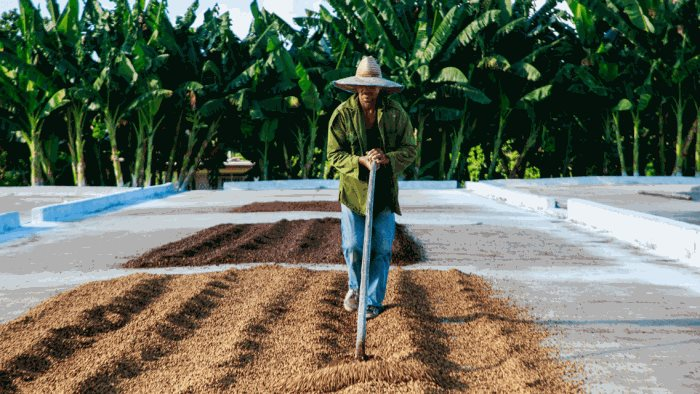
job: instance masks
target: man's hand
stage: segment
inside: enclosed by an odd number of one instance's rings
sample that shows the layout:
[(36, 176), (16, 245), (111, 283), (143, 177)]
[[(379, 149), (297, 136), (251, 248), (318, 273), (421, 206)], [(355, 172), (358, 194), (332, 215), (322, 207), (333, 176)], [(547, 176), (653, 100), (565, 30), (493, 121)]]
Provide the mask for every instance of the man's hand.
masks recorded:
[(378, 163), (378, 168), (383, 165), (388, 165), (390, 162), (388, 157), (384, 153), (381, 149), (375, 148), (366, 153), (366, 155), (359, 158), (359, 162), (369, 170), (371, 170), (371, 164), (373, 161)]

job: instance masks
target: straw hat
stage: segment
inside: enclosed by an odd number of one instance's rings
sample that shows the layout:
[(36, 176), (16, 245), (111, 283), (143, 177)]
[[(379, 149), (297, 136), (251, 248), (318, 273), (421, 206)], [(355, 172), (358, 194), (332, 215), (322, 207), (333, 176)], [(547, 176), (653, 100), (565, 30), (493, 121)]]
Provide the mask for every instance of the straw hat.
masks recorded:
[(401, 84), (382, 78), (382, 73), (378, 62), (371, 56), (364, 56), (358, 65), (355, 76), (345, 78), (334, 81), (334, 85), (339, 88), (351, 92), (357, 92), (357, 88), (361, 86), (377, 86), (389, 94), (399, 92), (404, 88)]

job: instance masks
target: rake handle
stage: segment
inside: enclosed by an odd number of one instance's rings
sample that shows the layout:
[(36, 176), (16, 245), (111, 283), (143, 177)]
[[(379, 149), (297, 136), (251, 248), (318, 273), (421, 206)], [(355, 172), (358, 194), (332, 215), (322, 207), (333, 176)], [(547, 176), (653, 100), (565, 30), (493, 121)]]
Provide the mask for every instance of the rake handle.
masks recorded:
[(366, 360), (365, 348), (366, 328), (367, 290), (367, 279), (369, 268), (371, 252), (372, 220), (373, 222), (373, 208), (375, 179), (377, 167), (377, 163), (372, 160), (369, 178), (366, 207), (365, 224), (360, 286), (357, 325), (357, 334), (355, 354), (355, 358), (362, 361)]

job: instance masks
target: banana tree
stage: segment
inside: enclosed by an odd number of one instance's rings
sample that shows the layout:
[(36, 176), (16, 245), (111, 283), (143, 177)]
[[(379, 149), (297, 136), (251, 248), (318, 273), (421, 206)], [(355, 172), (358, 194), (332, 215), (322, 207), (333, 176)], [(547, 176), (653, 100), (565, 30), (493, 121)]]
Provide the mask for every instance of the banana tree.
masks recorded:
[[(133, 186), (150, 186), (152, 179), (152, 166), (155, 134), (163, 121), (164, 115), (159, 113), (164, 99), (171, 96), (173, 92), (163, 88), (158, 72), (167, 61), (170, 55), (166, 53), (160, 53), (148, 43), (154, 41), (150, 39), (147, 43), (146, 38), (139, 36), (133, 44), (132, 49), (134, 69), (138, 75), (138, 80), (135, 87), (138, 98), (131, 103), (127, 110), (128, 113), (136, 113), (136, 121), (134, 125), (136, 144), (131, 177)], [(163, 13), (162, 9), (150, 7), (151, 11)], [(151, 35), (157, 35), (159, 31), (155, 30)], [(154, 28), (158, 29), (159, 25), (154, 22)]]
[(4, 92), (4, 105), (13, 115), (14, 121), (19, 127), (23, 142), (27, 144), (30, 154), (31, 185), (42, 185), (45, 175), (49, 183), (53, 183), (53, 173), (50, 162), (44, 153), (43, 144), (44, 139), (43, 130), (44, 122), (54, 111), (68, 103), (65, 90), (58, 87), (49, 75), (45, 74), (40, 67), (40, 55), (38, 51), (47, 35), (39, 10), (28, 0), (19, 0), (20, 17), (19, 26), (23, 40), (17, 42), (12, 53), (8, 50), (0, 51), (0, 84)]
[(163, 121), (164, 115), (159, 115), (161, 105), (164, 99), (172, 95), (172, 91), (160, 88), (160, 82), (156, 79), (152, 79), (145, 84), (146, 92), (137, 98), (128, 108), (128, 112), (136, 112), (137, 120), (134, 124), (134, 128), (136, 139), (135, 159), (132, 174), (132, 185), (137, 186), (150, 186), (152, 179), (152, 166), (155, 134)]
[(335, 11), (335, 15), (321, 7), (317, 19), (318, 25), (330, 42), (333, 56), (337, 58), (335, 77), (342, 77), (352, 73), (361, 55), (370, 54), (376, 57), (383, 66), (389, 69), (388, 76), (405, 86), (403, 92), (397, 96), (412, 117), (416, 135), (417, 153), (413, 175), (417, 176), (425, 170), (423, 163), (423, 150), (425, 126), (434, 109), (435, 85), (431, 80), (431, 72), (438, 73), (453, 62), (453, 58), (443, 59), (442, 55), (462, 27), (468, 14), (479, 8), (469, 4), (457, 4), (444, 2), (430, 3), (426, 1), (412, 2), (401, 1), (393, 3), (352, 0), (333, 0), (329, 2)]
[(621, 176), (627, 176), (627, 168), (625, 162), (625, 158), (623, 144), (623, 139), (620, 127), (619, 113), (623, 111), (627, 111), (632, 109), (632, 104), (626, 99), (622, 99), (617, 104), (612, 110), (612, 127), (615, 134), (615, 138), (617, 150), (620, 166)]
[(65, 118), (66, 122), (68, 138), (68, 143), (74, 182), (76, 186), (84, 186), (87, 184), (85, 174), (86, 165), (85, 156), (85, 138), (86, 120), (89, 106), (88, 95), (84, 93), (86, 91), (79, 89), (69, 89), (70, 104)]
[(302, 130), (298, 130), (296, 137), (300, 159), (300, 164), (302, 171), (302, 178), (308, 178), (313, 161), (314, 153), (316, 146), (316, 139), (318, 131), (318, 125), (319, 117), (324, 114), (321, 99), (318, 90), (314, 84), (310, 79), (308, 73), (300, 62), (296, 67), (296, 73), (299, 78), (298, 84), (301, 90), (301, 100), (305, 109), (311, 113), (306, 115), (308, 130), (308, 138)]
[(54, 80), (60, 81), (67, 91), (67, 99), (71, 102), (64, 114), (64, 118), (67, 130), (68, 145), (74, 184), (78, 186), (83, 186), (87, 184), (85, 173), (86, 168), (85, 151), (86, 136), (85, 129), (89, 106), (94, 94), (89, 84), (90, 75), (95, 73), (95, 61), (88, 56), (91, 51), (88, 43), (83, 38), (81, 33), (87, 26), (86, 20), (79, 18), (79, 0), (69, 0), (62, 11), (58, 8), (58, 4), (54, 1), (48, 1), (47, 6), (52, 23), (47, 24), (47, 32), (44, 45), (39, 49), (46, 60), (54, 69)]
[[(673, 173), (681, 176), (684, 160), (683, 154), (684, 134), (684, 118), (689, 98), (692, 97), (693, 84), (689, 83), (697, 74), (697, 46), (684, 30), (688, 28), (697, 36), (697, 19), (689, 15), (697, 15), (697, 3), (692, 1), (671, 2), (660, 0), (643, 1), (637, 0), (611, 0), (606, 2), (598, 0), (569, 0), (569, 3), (577, 3), (597, 20), (605, 23), (612, 28), (606, 34), (613, 36), (621, 36), (614, 39), (620, 42), (619, 46), (631, 48), (637, 57), (657, 66), (655, 77), (658, 85), (663, 85), (659, 92), (663, 96), (661, 102), (666, 98), (671, 98), (673, 112), (676, 118), (675, 149), (676, 158)], [(659, 121), (659, 140), (663, 140), (663, 111), (658, 111)], [(660, 157), (664, 156), (664, 145), (660, 144)]]
[(692, 99), (684, 95), (684, 82), (694, 77), (700, 75), (697, 70), (700, 70), (700, 54), (688, 60), (684, 59), (685, 53), (686, 40), (684, 39), (680, 52), (674, 65), (672, 71), (671, 80), (676, 87), (677, 95), (672, 97), (673, 109), (676, 120), (676, 134), (675, 149), (676, 157), (674, 171), (674, 176), (682, 176), (682, 172), (685, 159), (683, 152), (684, 119), (686, 108)]
[(128, 123), (129, 105), (135, 98), (135, 86), (138, 79), (138, 75), (130, 58), (127, 54), (131, 52), (130, 44), (136, 39), (137, 24), (135, 22), (136, 12), (133, 17), (125, 0), (118, 0), (115, 9), (111, 12), (103, 10), (98, 0), (90, 0), (86, 5), (85, 16), (96, 29), (86, 38), (94, 43), (96, 50), (96, 55), (99, 59), (99, 72), (94, 78), (91, 85), (95, 95), (90, 110), (98, 111), (104, 124), (109, 141), (111, 153), (110, 158), (113, 168), (115, 183), (118, 187), (124, 186), (122, 166), (123, 157), (119, 148), (119, 142), (118, 134), (120, 127)]
[[(470, 113), (468, 113), (469, 101), (481, 104), (488, 104), (492, 101), (480, 90), (470, 85), (468, 77), (459, 69), (455, 67), (445, 67), (430, 81), (436, 85), (437, 96), (444, 99), (457, 98), (457, 105), (461, 104), (461, 108), (445, 107), (437, 102), (430, 103), (434, 106), (436, 120), (447, 121), (452, 124), (458, 120), (458, 126), (452, 128), (451, 138), (452, 143), (447, 174), (444, 173), (445, 166), (441, 161), (439, 169), (439, 177), (443, 179), (453, 179), (456, 170), (461, 157), (462, 147), (464, 140), (468, 139), (475, 126), (475, 120), (469, 121)], [(441, 160), (449, 159), (446, 154), (446, 130), (443, 134), (443, 142), (441, 148)], [(468, 73), (470, 77), (473, 71), (473, 66)]]
[(695, 177), (700, 177), (700, 106), (699, 102), (695, 99), (694, 103), (696, 118), (694, 122), (695, 139), (696, 143), (695, 150)]
[[(299, 104), (299, 100), (295, 95), (302, 88), (302, 101), (313, 113), (307, 120), (311, 133), (317, 133), (320, 100), (313, 93), (315, 89), (306, 70), (295, 66), (293, 57), (284, 45), (294, 42), (303, 42), (302, 38), (279, 17), (258, 7), (257, 2), (253, 1), (250, 8), (254, 18), (250, 32), (244, 41), (249, 43), (249, 54), (255, 61), (227, 85), (227, 92), (233, 98), (229, 101), (240, 111), (246, 111), (254, 124), (261, 125), (257, 137), (252, 141), (262, 148), (253, 153), (258, 155), (260, 162), (262, 179), (271, 178), (271, 161), (276, 157), (271, 150), (272, 146), (283, 147), (283, 143), (275, 144), (279, 138), (278, 133), (279, 119)], [(309, 136), (304, 159), (306, 170), (308, 174), (313, 156), (315, 137)], [(286, 129), (291, 125), (285, 124)]]
[[(635, 103), (626, 98), (621, 100), (614, 109), (615, 112), (630, 111), (632, 119), (633, 131), (633, 176), (639, 176), (639, 137), (641, 118), (643, 112), (648, 106), (652, 96), (647, 84), (635, 90), (634, 96), (636, 96)], [(618, 151), (621, 157), (623, 157), (619, 126), (618, 114), (615, 114), (614, 122), (618, 145)], [(624, 158), (621, 162), (622, 169), (624, 167)], [(623, 170), (623, 175), (627, 172)]]
[(260, 154), (261, 161), (262, 179), (265, 180), (269, 179), (269, 165), (270, 161), (269, 156), (269, 145), (274, 142), (277, 129), (279, 123), (277, 118), (272, 118), (264, 121), (260, 130), (259, 137), (264, 147)]
[(121, 164), (123, 160), (118, 143), (118, 133), (120, 126), (127, 124), (127, 118), (129, 114), (129, 99), (125, 97), (124, 92), (133, 96), (133, 87), (138, 77), (129, 58), (112, 50), (103, 59), (108, 61), (93, 84), (94, 91), (98, 93), (91, 106), (91, 110), (98, 110), (104, 122), (111, 149), (110, 161), (112, 162), (116, 185), (120, 187), (124, 186), (123, 174)]

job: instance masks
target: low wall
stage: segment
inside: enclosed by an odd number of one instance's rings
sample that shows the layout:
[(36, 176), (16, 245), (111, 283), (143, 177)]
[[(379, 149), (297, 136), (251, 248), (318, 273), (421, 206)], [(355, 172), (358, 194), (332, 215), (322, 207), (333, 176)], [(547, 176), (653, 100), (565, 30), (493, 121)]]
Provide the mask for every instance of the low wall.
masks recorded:
[[(311, 179), (305, 180), (283, 180), (261, 181), (229, 182), (225, 182), (223, 186), (223, 190), (305, 190), (328, 189), (338, 189), (339, 185), (339, 180)], [(399, 188), (403, 190), (432, 189), (456, 189), (458, 186), (457, 181), (399, 181)]]
[(162, 185), (128, 190), (126, 191), (102, 196), (69, 202), (38, 207), (32, 209), (32, 221), (74, 221), (114, 207), (132, 204), (146, 200), (165, 196), (176, 192), (175, 187), (170, 183)]
[(665, 184), (688, 184), (692, 185), (696, 184), (700, 185), (700, 177), (666, 176), (585, 176), (581, 177), (542, 178), (536, 179), (519, 179), (497, 180), (487, 182), (497, 185), (503, 185), (508, 184), (514, 186), (528, 185), (537, 186), (547, 186), (604, 185), (642, 185)]
[(567, 219), (591, 227), (609, 232), (613, 236), (621, 240), (635, 244), (651, 250), (654, 254), (687, 262), (700, 267), (700, 226), (690, 224), (644, 213), (609, 206), (581, 199), (569, 199), (567, 205)]
[(510, 205), (540, 211), (546, 211), (550, 213), (557, 208), (555, 199), (552, 197), (539, 196), (531, 193), (508, 189), (497, 184), (491, 181), (483, 181), (479, 182), (467, 182), (465, 187), (468, 191), (481, 196), (498, 200)]
[(19, 212), (9, 212), (0, 214), (0, 233), (11, 231), (20, 227), (20, 217)]

